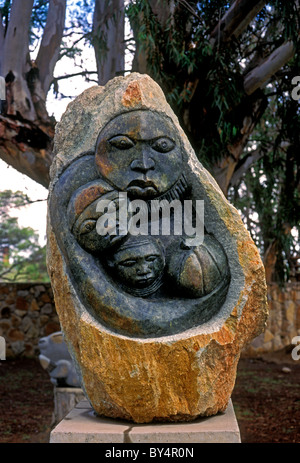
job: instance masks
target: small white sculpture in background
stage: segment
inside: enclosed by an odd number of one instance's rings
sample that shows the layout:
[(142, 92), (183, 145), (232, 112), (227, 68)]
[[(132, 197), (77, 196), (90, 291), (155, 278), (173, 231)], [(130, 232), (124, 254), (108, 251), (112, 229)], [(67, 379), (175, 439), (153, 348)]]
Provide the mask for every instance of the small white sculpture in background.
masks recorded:
[(77, 374), (66, 344), (63, 338), (62, 332), (58, 331), (40, 339), (38, 344), (40, 351), (39, 360), (43, 368), (49, 373), (51, 382), (58, 387), (80, 387), (80, 385)]

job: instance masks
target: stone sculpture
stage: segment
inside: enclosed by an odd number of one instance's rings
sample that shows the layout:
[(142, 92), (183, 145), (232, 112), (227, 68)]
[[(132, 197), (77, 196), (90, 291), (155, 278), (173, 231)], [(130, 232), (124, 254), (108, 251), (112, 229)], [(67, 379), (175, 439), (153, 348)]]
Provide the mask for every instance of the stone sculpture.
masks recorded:
[[(267, 315), (266, 292), (263, 266), (256, 248), (236, 211), (225, 198), (214, 180), (199, 162), (160, 88), (149, 76), (134, 73), (126, 77), (115, 78), (104, 87), (91, 87), (69, 105), (56, 130), (48, 207), (48, 266), (57, 309), (70, 352), (78, 370), (83, 389), (97, 414), (140, 422), (163, 421), (188, 421), (200, 416), (208, 416), (226, 409), (234, 384), (237, 364), (242, 348), (264, 329)], [(204, 226), (202, 239), (196, 241), (190, 236), (198, 219), (197, 199), (204, 201)], [(187, 217), (184, 206), (192, 204), (189, 227), (180, 227)], [(165, 233), (163, 207), (167, 203), (170, 229)]]

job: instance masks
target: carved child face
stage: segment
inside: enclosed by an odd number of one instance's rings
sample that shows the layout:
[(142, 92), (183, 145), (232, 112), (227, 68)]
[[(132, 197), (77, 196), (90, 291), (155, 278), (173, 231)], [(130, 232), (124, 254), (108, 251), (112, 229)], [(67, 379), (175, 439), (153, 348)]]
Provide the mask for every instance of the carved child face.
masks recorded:
[(120, 248), (114, 255), (109, 265), (114, 268), (116, 274), (122, 283), (131, 288), (144, 288), (150, 286), (157, 279), (161, 276), (165, 263), (163, 254), (156, 243), (149, 240), (146, 242), (141, 242), (137, 241), (136, 244), (132, 243), (127, 247)]
[(100, 134), (96, 145), (96, 164), (99, 171), (110, 184), (121, 191), (127, 191), (130, 196), (149, 198), (158, 196), (170, 189), (182, 174), (182, 156), (179, 136), (175, 127), (169, 120), (154, 112), (139, 110), (119, 115), (107, 124)]

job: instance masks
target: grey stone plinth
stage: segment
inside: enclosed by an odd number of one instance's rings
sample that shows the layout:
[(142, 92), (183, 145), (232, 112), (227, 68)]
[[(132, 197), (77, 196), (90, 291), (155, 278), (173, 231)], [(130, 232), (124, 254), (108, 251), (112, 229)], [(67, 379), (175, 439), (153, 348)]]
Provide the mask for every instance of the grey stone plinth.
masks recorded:
[(63, 419), (77, 404), (85, 399), (84, 393), (81, 388), (69, 387), (58, 387), (54, 386), (54, 406), (53, 421), (53, 425), (60, 423)]
[(83, 399), (52, 431), (50, 437), (50, 443), (186, 443), (240, 443), (240, 433), (231, 400), (225, 413), (206, 418), (202, 418), (190, 423), (175, 423), (135, 424), (124, 421), (100, 417), (96, 416), (88, 401)]

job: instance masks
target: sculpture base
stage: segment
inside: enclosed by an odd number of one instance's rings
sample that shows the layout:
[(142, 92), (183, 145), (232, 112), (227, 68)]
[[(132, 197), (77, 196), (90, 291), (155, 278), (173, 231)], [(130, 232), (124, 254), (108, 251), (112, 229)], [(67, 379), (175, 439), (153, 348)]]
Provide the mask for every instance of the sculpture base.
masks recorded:
[(211, 417), (201, 418), (189, 423), (171, 423), (135, 424), (124, 421), (101, 417), (96, 416), (92, 408), (87, 400), (83, 400), (74, 407), (71, 411), (52, 431), (50, 435), (50, 443), (134, 443), (138, 444), (143, 443), (182, 443), (186, 444), (193, 443), (241, 443), (240, 433), (231, 400), (225, 412)]
[(60, 387), (54, 386), (54, 409), (52, 425), (56, 425), (61, 422), (66, 415), (80, 402), (85, 399), (84, 393), (81, 388), (69, 387)]

